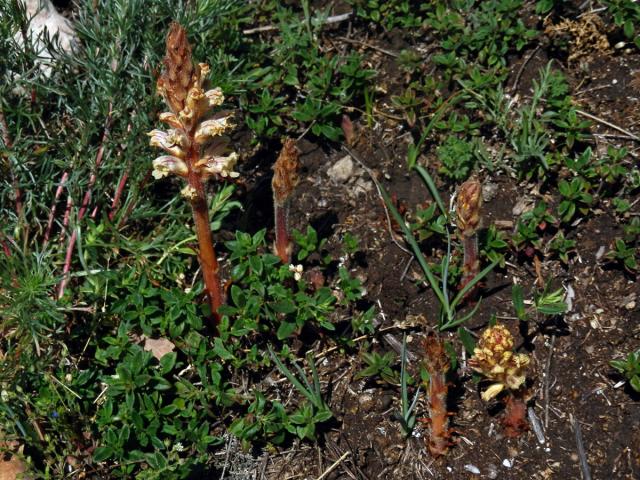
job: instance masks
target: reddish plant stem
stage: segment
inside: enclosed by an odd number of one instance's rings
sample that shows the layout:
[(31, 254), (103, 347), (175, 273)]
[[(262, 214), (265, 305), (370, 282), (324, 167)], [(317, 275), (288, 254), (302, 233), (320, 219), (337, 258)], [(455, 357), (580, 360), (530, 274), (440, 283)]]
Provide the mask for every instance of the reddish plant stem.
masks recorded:
[(113, 199), (111, 206), (111, 210), (108, 217), (110, 221), (112, 221), (118, 209), (120, 199), (125, 188), (128, 177), (128, 170), (124, 172), (124, 173), (120, 180)]
[(51, 207), (46, 229), (44, 235), (44, 242), (45, 246), (48, 243), (54, 220), (58, 201), (64, 189), (64, 186), (67, 180), (69, 175), (66, 170), (63, 174), (55, 193), (54, 200)]
[(70, 220), (70, 216), (73, 205), (73, 200), (69, 192), (67, 195), (67, 199), (64, 216), (63, 215), (62, 229), (60, 233), (60, 242), (62, 245)]
[(289, 206), (287, 201), (281, 205), (274, 201), (275, 236), (275, 249), (277, 254), (284, 264), (289, 264), (291, 259), (291, 245), (288, 230), (288, 216)]
[(449, 414), (447, 411), (447, 400), (448, 388), (444, 372), (429, 371), (430, 376), (429, 380), (428, 397), (428, 407), (430, 418), (430, 433), (428, 447), (430, 452), (435, 458), (446, 454), (451, 444), (451, 431), (449, 427)]
[(480, 262), (479, 264), (478, 252), (477, 235), (471, 236), (463, 236), (462, 238), (464, 255), (463, 266), (463, 275), (460, 288), (464, 288), (479, 272)]
[[(220, 320), (218, 309), (223, 304), (223, 298), (219, 274), (219, 267), (213, 244), (213, 239), (209, 221), (208, 203), (203, 183), (198, 172), (189, 167), (188, 184), (194, 191), (194, 195), (190, 201), (192, 208), (197, 238), (199, 245), (199, 258), (206, 290), (215, 327), (218, 327)], [(189, 152), (188, 166), (195, 165), (199, 159), (198, 145), (193, 145)]]
[[(91, 196), (93, 187), (97, 179), (97, 171), (103, 161), (105, 143), (108, 137), (112, 115), (112, 104), (110, 103), (107, 117), (105, 121), (103, 133), (98, 151), (96, 156), (94, 172), (91, 174), (77, 217), (78, 224), (83, 219), (87, 211)], [(63, 270), (63, 278), (59, 285), (57, 298), (60, 299), (64, 296), (64, 292), (69, 279), (69, 274), (71, 267), (73, 252), (77, 238), (77, 230), (74, 229), (68, 243)]]
[[(23, 211), (22, 192), (18, 185), (17, 180), (13, 172), (10, 161), (6, 164), (8, 164), (9, 173), (14, 191), (17, 217), (20, 217)], [(11, 149), (13, 146), (13, 142), (10, 135), (8, 125), (2, 109), (0, 109), (0, 132), (4, 143), (7, 149)]]

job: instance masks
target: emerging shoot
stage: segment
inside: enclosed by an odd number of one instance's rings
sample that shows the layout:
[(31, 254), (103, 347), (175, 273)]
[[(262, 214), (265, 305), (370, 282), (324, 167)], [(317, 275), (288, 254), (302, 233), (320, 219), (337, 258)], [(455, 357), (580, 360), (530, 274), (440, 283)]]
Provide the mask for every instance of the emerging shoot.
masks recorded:
[(274, 203), (275, 233), (276, 237), (274, 247), (275, 252), (284, 264), (288, 264), (291, 260), (292, 246), (289, 235), (288, 228), (288, 218), (290, 199), (293, 192), (299, 181), (298, 172), (300, 165), (298, 155), (294, 140), (288, 138), (283, 141), (283, 147), (281, 152), (273, 167), (274, 173), (272, 180), (273, 199)]
[(166, 55), (163, 61), (164, 69), (157, 83), (157, 91), (162, 96), (170, 111), (159, 114), (159, 119), (170, 127), (167, 131), (154, 130), (149, 133), (151, 145), (162, 149), (167, 153), (153, 160), (153, 175), (157, 180), (170, 174), (184, 178), (188, 184), (180, 192), (191, 203), (199, 247), (199, 259), (203, 274), (206, 292), (216, 326), (219, 322), (218, 307), (224, 302), (218, 272), (218, 266), (210, 226), (205, 182), (209, 179), (237, 178), (238, 173), (233, 170), (238, 158), (236, 153), (227, 154), (229, 138), (222, 134), (232, 127), (229, 112), (220, 111), (213, 113), (214, 109), (223, 103), (224, 97), (221, 90), (217, 88), (205, 91), (205, 86), (210, 67), (206, 64), (193, 64), (191, 56), (191, 48), (184, 28), (174, 21), (171, 25), (166, 41)]

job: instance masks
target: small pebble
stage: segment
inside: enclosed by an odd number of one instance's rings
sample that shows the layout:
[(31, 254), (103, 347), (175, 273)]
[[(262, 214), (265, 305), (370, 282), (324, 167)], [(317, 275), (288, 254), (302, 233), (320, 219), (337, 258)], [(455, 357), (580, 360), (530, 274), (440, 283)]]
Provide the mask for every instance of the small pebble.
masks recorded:
[(497, 478), (498, 476), (498, 471), (497, 466), (491, 464), (487, 466), (488, 471), (487, 475), (489, 479), (493, 480)]
[(353, 161), (350, 156), (347, 155), (339, 160), (332, 166), (328, 169), (327, 174), (334, 182), (339, 183), (343, 183), (347, 181), (353, 175), (354, 171), (354, 165)]
[(502, 465), (506, 468), (512, 468), (513, 464), (514, 463), (512, 459), (505, 459), (502, 461)]
[(470, 464), (466, 464), (464, 467), (465, 470), (471, 473), (478, 475), (481, 473), (479, 468), (474, 465)]
[(627, 310), (631, 310), (635, 309), (636, 305), (636, 303), (635, 301), (631, 301), (625, 305), (625, 307)]

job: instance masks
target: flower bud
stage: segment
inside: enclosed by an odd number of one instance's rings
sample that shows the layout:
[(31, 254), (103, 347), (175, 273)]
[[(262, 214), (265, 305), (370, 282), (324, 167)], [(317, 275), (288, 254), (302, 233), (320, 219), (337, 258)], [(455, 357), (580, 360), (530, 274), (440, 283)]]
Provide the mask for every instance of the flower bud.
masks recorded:
[(480, 224), (480, 212), (482, 201), (482, 190), (481, 183), (474, 179), (469, 179), (461, 185), (458, 191), (456, 211), (457, 215), (457, 223), (458, 227), (464, 236), (470, 237), (476, 234)]

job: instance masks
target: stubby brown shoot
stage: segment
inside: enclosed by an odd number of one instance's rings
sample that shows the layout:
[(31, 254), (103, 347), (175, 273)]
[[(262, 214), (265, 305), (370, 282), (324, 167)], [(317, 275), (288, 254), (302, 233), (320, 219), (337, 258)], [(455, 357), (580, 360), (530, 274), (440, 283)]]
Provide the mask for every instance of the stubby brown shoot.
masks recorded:
[(288, 138), (283, 141), (283, 147), (281, 152), (273, 167), (274, 173), (272, 180), (273, 199), (274, 203), (275, 233), (276, 237), (274, 247), (275, 252), (280, 258), (283, 263), (287, 264), (291, 262), (292, 245), (290, 239), (288, 228), (288, 219), (290, 199), (299, 181), (298, 172), (300, 166), (299, 159), (299, 155), (294, 140)]

